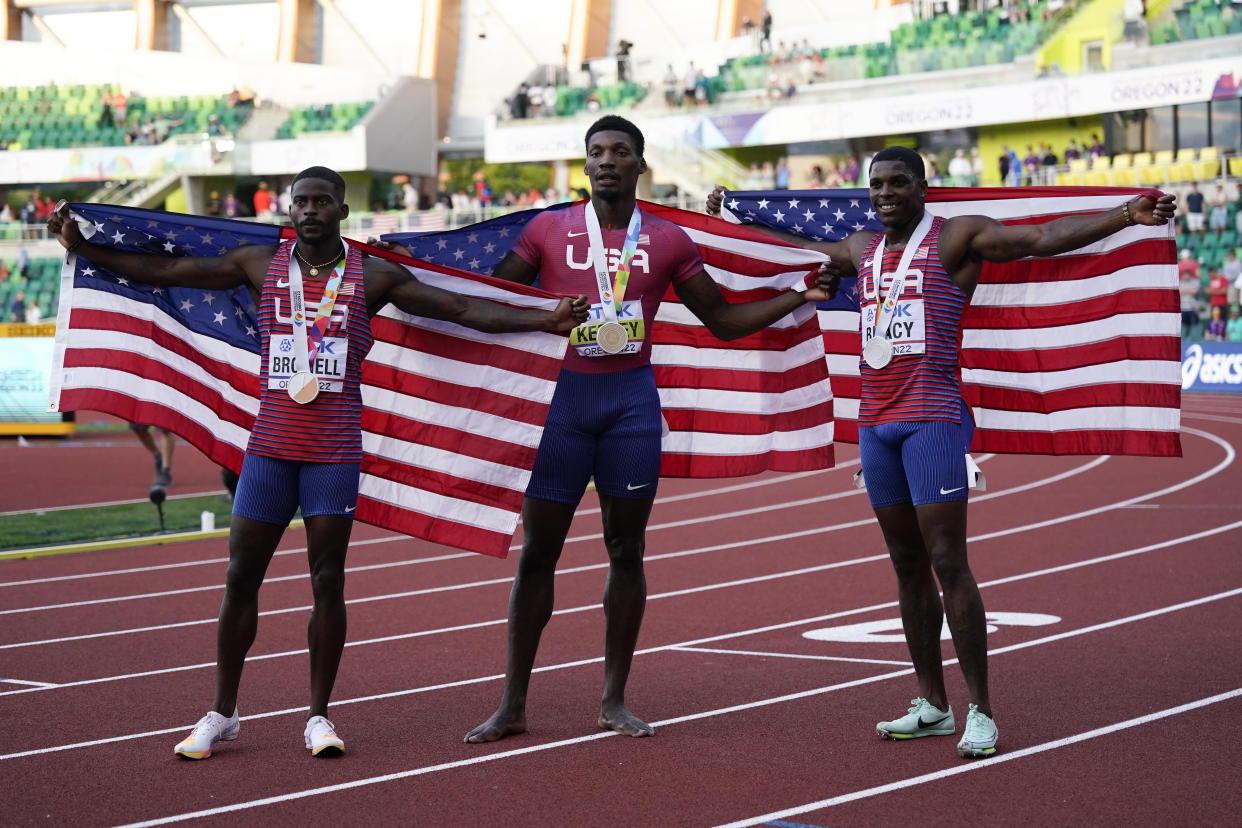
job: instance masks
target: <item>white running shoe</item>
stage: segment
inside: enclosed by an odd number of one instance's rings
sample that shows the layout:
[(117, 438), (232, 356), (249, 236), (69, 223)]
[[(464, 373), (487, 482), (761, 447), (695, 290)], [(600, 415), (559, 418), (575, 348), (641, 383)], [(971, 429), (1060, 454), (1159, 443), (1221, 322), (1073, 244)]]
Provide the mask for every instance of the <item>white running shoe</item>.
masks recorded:
[(963, 736), (957, 747), (960, 756), (964, 758), (990, 756), (996, 752), (995, 746), (998, 740), (998, 730), (993, 720), (985, 714), (979, 712), (975, 704), (970, 704)]
[(189, 735), (174, 747), (174, 754), (182, 758), (197, 760), (210, 757), (215, 743), (219, 741), (232, 741), (238, 738), (240, 726), (239, 718), (236, 708), (231, 717), (227, 718), (214, 711), (208, 712), (195, 726)]
[(344, 754), (344, 743), (336, 734), (332, 722), (322, 716), (314, 716), (307, 721), (304, 733), (305, 745), (307, 749), (311, 750), (312, 756), (335, 757)]
[(887, 739), (902, 740), (930, 736), (952, 735), (955, 731), (955, 721), (951, 707), (946, 711), (941, 711), (924, 698), (912, 699), (908, 714), (893, 721), (881, 722), (876, 725), (877, 734)]

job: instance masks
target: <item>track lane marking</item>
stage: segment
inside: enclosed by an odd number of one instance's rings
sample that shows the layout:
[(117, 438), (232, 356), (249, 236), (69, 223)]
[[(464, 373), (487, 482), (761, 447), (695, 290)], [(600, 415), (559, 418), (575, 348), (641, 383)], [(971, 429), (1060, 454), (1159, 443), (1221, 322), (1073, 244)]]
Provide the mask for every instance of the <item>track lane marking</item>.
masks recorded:
[[(0, 610), (0, 615), (11, 615), (107, 604), (223, 590), (223, 584), (216, 583), (211, 585), (28, 607)], [(780, 508), (792, 508), (861, 495), (866, 492), (852, 489), (787, 503), (714, 514), (701, 517), (650, 525), (648, 532), (759, 514), (766, 514)], [(872, 516), (859, 520), (713, 547), (647, 556), (644, 561), (655, 561), (753, 544), (767, 543), (862, 526), (875, 522)], [(346, 605), (421, 596), (433, 592), (493, 585), (513, 580), (511, 575), (498, 578), (346, 600)], [(1107, 461), (1108, 457), (1099, 457), (1075, 468), (1035, 481), (976, 497), (977, 501), (1014, 494), (1052, 484), (1087, 471)], [(605, 562), (558, 569), (557, 576), (607, 568), (609, 564)], [(412, 562), (399, 561), (346, 569), (346, 573), (368, 569), (387, 568), (405, 565)], [(309, 579), (308, 573), (266, 578), (264, 584)], [(260, 616), (309, 611), (310, 605), (263, 611)], [(602, 539), (602, 532), (570, 538), (565, 542)], [(212, 623), (218, 619), (214, 618), (188, 622), (179, 622), (176, 626)], [(471, 557), (474, 553), (452, 553), (444, 558)], [(168, 627), (159, 626), (152, 628), (138, 628), (138, 632)], [(126, 634), (127, 629), (107, 634)], [(16, 645), (0, 645), (0, 650)], [(412, 563), (424, 562), (419, 558)]]
[[(832, 469), (801, 472), (739, 484), (657, 498), (654, 502), (658, 505), (725, 494), (788, 482), (837, 470), (860, 464), (858, 459), (841, 462)], [(0, 588), (129, 574), (143, 573), (201, 565), (228, 564), (228, 557), (222, 557), (185, 562), (57, 576), (0, 583)], [(402, 534), (393, 534), (383, 537), (350, 542), (350, 547), (409, 540), (409, 536)], [(307, 549), (303, 546), (277, 551), (274, 557), (305, 553)], [(576, 517), (600, 513), (600, 507), (591, 507), (576, 511)], [(465, 552), (455, 555), (459, 557), (473, 557), (478, 553)], [(579, 541), (587, 538), (568, 537), (566, 543)], [(510, 551), (519, 550), (521, 545), (511, 545)], [(982, 455), (980, 461), (990, 458), (995, 455)]]
[[(216, 807), (127, 824), (122, 828), (144, 828), (240, 811), (430, 774), (589, 742), (621, 735), (613, 731), (602, 732), (492, 753), (467, 759), (442, 763)], [(923, 776), (938, 778), (992, 765), (1007, 757), (1015, 759), (1130, 727), (1242, 695), (1241, 688), (1180, 706), (1009, 753), (996, 754), (984, 762), (968, 764)], [(828, 686), (682, 716), (651, 723), (655, 727), (661, 727), (766, 707), (913, 674), (912, 668)], [(1108, 622), (1104, 626), (1113, 627), (1242, 594), (1242, 588)], [(806, 811), (791, 809), (735, 824), (748, 825)], [(1001, 653), (1046, 643), (1042, 639), (996, 650)], [(1082, 632), (1072, 631), (1052, 638), (1059, 640)], [(954, 659), (945, 661), (946, 666), (956, 663)], [(1102, 626), (1092, 624), (1092, 632)], [(815, 805), (802, 807), (814, 811)], [(888, 786), (872, 789), (879, 792)]]
[(674, 646), (667, 649), (680, 652), (751, 656), (781, 658), (800, 660), (812, 660), (902, 666), (912, 666), (910, 661), (860, 658), (839, 656), (828, 656), (807, 654), (741, 650), (687, 646)]

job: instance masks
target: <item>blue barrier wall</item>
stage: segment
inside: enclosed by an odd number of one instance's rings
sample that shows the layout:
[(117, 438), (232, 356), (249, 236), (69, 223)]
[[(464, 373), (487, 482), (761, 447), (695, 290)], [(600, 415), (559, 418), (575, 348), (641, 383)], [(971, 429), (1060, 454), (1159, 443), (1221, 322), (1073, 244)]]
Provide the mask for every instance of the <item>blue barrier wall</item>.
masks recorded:
[(1204, 391), (1242, 394), (1242, 343), (1206, 341), (1183, 342), (1182, 365), (1182, 390), (1187, 391)]

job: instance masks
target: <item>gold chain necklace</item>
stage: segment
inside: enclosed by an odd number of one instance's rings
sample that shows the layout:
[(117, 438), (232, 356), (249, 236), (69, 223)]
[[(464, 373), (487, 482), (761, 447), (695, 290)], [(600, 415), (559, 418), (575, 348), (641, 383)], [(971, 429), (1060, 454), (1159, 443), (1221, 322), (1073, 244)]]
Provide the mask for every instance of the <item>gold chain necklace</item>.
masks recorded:
[(309, 262), (295, 246), (295, 255), (305, 264), (309, 267), (309, 274), (313, 277), (319, 275), (319, 269), (336, 263), (341, 257), (340, 252), (330, 260), (322, 264), (316, 265)]

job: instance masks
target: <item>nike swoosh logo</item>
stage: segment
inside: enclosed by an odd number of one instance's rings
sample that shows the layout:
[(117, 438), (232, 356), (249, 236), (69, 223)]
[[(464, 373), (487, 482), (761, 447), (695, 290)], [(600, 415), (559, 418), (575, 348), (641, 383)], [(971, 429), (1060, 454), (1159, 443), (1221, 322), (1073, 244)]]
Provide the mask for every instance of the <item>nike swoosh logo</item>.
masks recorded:
[(963, 489), (966, 488), (965, 486), (947, 490), (942, 487), (940, 489), (940, 494), (945, 495), (950, 494)]
[(567, 236), (571, 238), (584, 235), (586, 235), (588, 231), (572, 232), (567, 231)]
[(346, 507), (344, 511), (347, 513), (353, 512), (354, 511), (356, 507), (354, 506), (349, 506), (351, 507)]
[(945, 721), (948, 717), (947, 715), (932, 721), (924, 721), (920, 715), (918, 721), (918, 727), (921, 729), (931, 727), (939, 724)]
[(627, 483), (627, 490), (632, 491), (644, 488), (650, 485), (650, 483), (641, 484), (637, 486)]
[(288, 287), (290, 283), (288, 280), (283, 280), (278, 278), (277, 283), (277, 287), (283, 288), (284, 287)]

